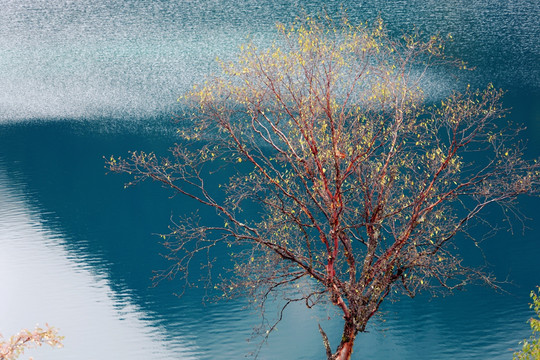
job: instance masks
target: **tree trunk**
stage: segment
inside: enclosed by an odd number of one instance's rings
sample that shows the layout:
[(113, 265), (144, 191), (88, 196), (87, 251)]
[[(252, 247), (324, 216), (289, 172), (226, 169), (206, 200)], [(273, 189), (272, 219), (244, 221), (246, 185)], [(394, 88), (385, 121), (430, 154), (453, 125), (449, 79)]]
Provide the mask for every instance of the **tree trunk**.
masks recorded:
[(336, 352), (332, 355), (331, 360), (349, 360), (352, 354), (353, 350), (354, 341), (357, 334), (357, 331), (351, 321), (350, 323), (347, 320), (344, 326), (343, 336), (340, 344), (338, 347)]

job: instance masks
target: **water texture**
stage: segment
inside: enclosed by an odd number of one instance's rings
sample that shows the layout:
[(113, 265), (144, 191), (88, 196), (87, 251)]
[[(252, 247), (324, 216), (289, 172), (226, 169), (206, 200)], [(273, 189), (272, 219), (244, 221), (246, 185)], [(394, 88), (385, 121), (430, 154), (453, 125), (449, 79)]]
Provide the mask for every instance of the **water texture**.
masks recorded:
[[(524, 1), (397, 1), (391, 2), (375, 1), (365, 2), (251, 1), (245, 0), (215, 1), (48, 1), (3, 0), (0, 16), (0, 90), (0, 121), (53, 118), (147, 117), (170, 112), (180, 94), (215, 68), (215, 58), (230, 59), (248, 34), (266, 43), (272, 39), (276, 21), (289, 23), (298, 15), (320, 11), (323, 7), (331, 14), (340, 13), (343, 6), (354, 20), (371, 20), (380, 14), (394, 33), (400, 34), (416, 26), (426, 33), (453, 34), (455, 41), (450, 50), (480, 69), (474, 76), (483, 85), (489, 81), (503, 87), (536, 87), (540, 81), (538, 38), (540, 32), (538, 3), (534, 0)], [(435, 73), (431, 80), (434, 87), (450, 88), (454, 79)]]

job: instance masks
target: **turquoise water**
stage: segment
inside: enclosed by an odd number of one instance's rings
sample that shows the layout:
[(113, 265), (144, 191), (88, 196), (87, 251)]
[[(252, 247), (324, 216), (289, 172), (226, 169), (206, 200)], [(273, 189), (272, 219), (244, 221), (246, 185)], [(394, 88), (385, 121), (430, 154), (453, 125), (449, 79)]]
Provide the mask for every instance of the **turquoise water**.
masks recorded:
[[(151, 183), (123, 190), (123, 176), (107, 175), (102, 157), (138, 149), (164, 151), (174, 140), (170, 114), (176, 110), (176, 97), (215, 68), (214, 57), (230, 58), (249, 33), (261, 42), (272, 39), (275, 21), (287, 22), (303, 12), (315, 12), (324, 5), (329, 13), (338, 13), (342, 2), (272, 1), (237, 0), (233, 1), (3, 1), (0, 17), (0, 331), (4, 335), (45, 321), (60, 328), (66, 338), (63, 350), (39, 349), (35, 359), (239, 359), (257, 348), (258, 339), (246, 342), (260, 319), (256, 312), (244, 309), (245, 300), (201, 303), (205, 293), (201, 288), (191, 288), (181, 299), (172, 295), (182, 284), (171, 280), (152, 287), (152, 271), (167, 267), (156, 233), (166, 232), (171, 217), (192, 211), (195, 205)], [(539, 200), (525, 198), (520, 209), (531, 219), (524, 234), (517, 223), (514, 234), (502, 231), (483, 246), (492, 271), (502, 280), (509, 278), (506, 295), (475, 286), (451, 296), (431, 299), (428, 295), (385, 304), (381, 317), (374, 320), (368, 333), (359, 335), (353, 359), (509, 359), (518, 342), (528, 335), (528, 292), (540, 282)], [(510, 118), (529, 127), (524, 136), (529, 139), (528, 158), (540, 155), (540, 6), (537, 1), (383, 1), (343, 2), (352, 19), (371, 19), (380, 13), (394, 34), (416, 25), (426, 32), (452, 33), (455, 40), (448, 48), (478, 68), (467, 76), (474, 85), (482, 86), (491, 81), (508, 91), (504, 102), (513, 109)], [(261, 349), (261, 359), (322, 359), (325, 354), (316, 325), (320, 321), (336, 343), (342, 323), (323, 309), (312, 312), (300, 306), (289, 310), (286, 319)], [(463, 81), (436, 69), (429, 75), (428, 96), (435, 100)], [(464, 256), (474, 262), (481, 254), (464, 249)]]

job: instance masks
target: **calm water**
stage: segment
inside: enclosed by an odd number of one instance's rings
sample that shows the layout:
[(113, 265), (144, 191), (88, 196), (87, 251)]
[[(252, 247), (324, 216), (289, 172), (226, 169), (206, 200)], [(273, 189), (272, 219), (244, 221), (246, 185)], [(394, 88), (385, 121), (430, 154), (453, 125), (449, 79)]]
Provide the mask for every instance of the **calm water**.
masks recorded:
[[(173, 280), (152, 288), (152, 271), (166, 267), (156, 233), (166, 232), (170, 217), (194, 210), (194, 204), (179, 198), (169, 199), (170, 193), (151, 183), (124, 190), (122, 176), (106, 174), (102, 157), (138, 149), (164, 151), (174, 140), (169, 114), (175, 110), (177, 96), (214, 68), (214, 57), (230, 58), (248, 33), (261, 42), (272, 39), (275, 21), (289, 22), (303, 11), (316, 12), (323, 4), (330, 13), (338, 13), (342, 3), (352, 19), (371, 19), (380, 13), (395, 34), (416, 25), (426, 32), (452, 33), (455, 40), (449, 48), (478, 69), (467, 80), (480, 87), (491, 81), (507, 90), (506, 105), (513, 108), (511, 120), (527, 125), (528, 157), (540, 156), (540, 5), (536, 0), (524, 1), (323, 1), (134, 1), (52, 1), (0, 0), (0, 332), (6, 335), (45, 321), (60, 328), (66, 338), (63, 350), (42, 349), (32, 353), (39, 359), (239, 359), (256, 348), (257, 340), (246, 342), (259, 320), (258, 314), (244, 308), (244, 300), (203, 304), (204, 290), (192, 287), (182, 299), (172, 295), (181, 285)], [(512, 281), (504, 295), (477, 286), (449, 297), (431, 299), (427, 296), (385, 304), (382, 317), (375, 320), (367, 333), (359, 335), (353, 359), (509, 359), (518, 342), (528, 335), (528, 293), (540, 280), (540, 213), (537, 199), (524, 199), (521, 209), (531, 219), (524, 234), (518, 224), (513, 234), (503, 231), (483, 246), (487, 258), (498, 278)], [(300, 306), (289, 310), (286, 318), (262, 349), (261, 359), (322, 359), (325, 354), (316, 325), (320, 321), (336, 343), (342, 323), (324, 310), (310, 311)], [(435, 68), (429, 75), (429, 97), (435, 100), (463, 81)], [(476, 260), (480, 254), (464, 249), (464, 257)]]

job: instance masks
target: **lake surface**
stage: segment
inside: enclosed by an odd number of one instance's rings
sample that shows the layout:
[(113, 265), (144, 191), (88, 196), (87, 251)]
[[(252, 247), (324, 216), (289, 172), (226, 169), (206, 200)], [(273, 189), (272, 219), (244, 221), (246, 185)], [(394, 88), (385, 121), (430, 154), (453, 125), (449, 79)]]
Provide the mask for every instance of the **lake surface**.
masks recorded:
[[(195, 205), (151, 183), (123, 190), (124, 177), (105, 173), (103, 157), (138, 149), (163, 151), (175, 141), (171, 118), (178, 96), (215, 67), (214, 58), (231, 58), (249, 33), (259, 42), (272, 41), (275, 21), (290, 22), (298, 15), (317, 12), (324, 6), (330, 14), (338, 14), (343, 4), (351, 19), (369, 20), (380, 14), (395, 35), (415, 25), (427, 33), (453, 34), (449, 50), (477, 68), (463, 81), (435, 68), (429, 75), (428, 98), (436, 100), (466, 80), (480, 88), (490, 82), (507, 90), (505, 105), (513, 109), (509, 119), (527, 126), (524, 136), (529, 140), (528, 158), (540, 156), (540, 4), (537, 0), (479, 1), (266, 1), (244, 0), (222, 1), (103, 1), (48, 1), (2, 0), (0, 14), (0, 333), (6, 335), (47, 322), (61, 329), (66, 338), (64, 350), (44, 349), (26, 353), (40, 359), (239, 359), (257, 348), (258, 340), (246, 341), (260, 321), (259, 314), (245, 308), (245, 299), (203, 303), (204, 289), (192, 287), (181, 299), (173, 295), (182, 285), (172, 280), (152, 287), (152, 271), (167, 267), (157, 233), (166, 233), (171, 218), (193, 210)], [(528, 336), (529, 292), (540, 283), (540, 216), (538, 199), (522, 199), (520, 208), (529, 219), (525, 233), (517, 223), (513, 233), (502, 231), (483, 245), (484, 252), (493, 272), (502, 280), (509, 278), (503, 294), (474, 285), (451, 296), (432, 298), (426, 295), (384, 304), (382, 316), (372, 322), (368, 333), (358, 335), (353, 359), (510, 359), (520, 340)], [(285, 319), (261, 350), (260, 359), (323, 359), (324, 351), (316, 323), (321, 322), (334, 345), (340, 335), (341, 321), (324, 309), (310, 310), (300, 306), (289, 309)], [(463, 249), (463, 257), (476, 261), (480, 253)]]

